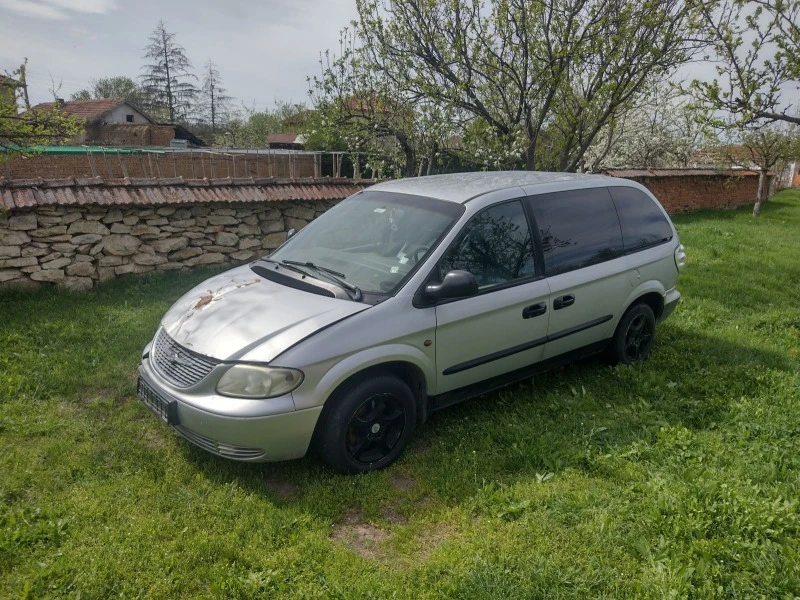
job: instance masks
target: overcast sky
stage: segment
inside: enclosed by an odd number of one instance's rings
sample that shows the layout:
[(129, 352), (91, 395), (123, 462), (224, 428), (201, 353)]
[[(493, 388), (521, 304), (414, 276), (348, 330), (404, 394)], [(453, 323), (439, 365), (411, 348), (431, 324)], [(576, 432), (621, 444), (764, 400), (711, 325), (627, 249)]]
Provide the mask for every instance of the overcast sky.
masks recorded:
[[(16, 68), (25, 56), (29, 58), (28, 77), (30, 97), (33, 103), (52, 100), (50, 76), (63, 83), (59, 96), (65, 99), (97, 78), (121, 75), (137, 78), (140, 74), (143, 51), (149, 36), (161, 17), (184, 47), (198, 74), (209, 57), (216, 63), (229, 94), (250, 106), (255, 101), (257, 109), (273, 108), (275, 100), (308, 102), (306, 77), (319, 73), (319, 54), (326, 49), (337, 50), (340, 30), (355, 17), (355, 0), (127, 0), (0, 0), (0, 73)], [(679, 70), (679, 78), (711, 78), (715, 76), (713, 64), (694, 63)], [(785, 101), (797, 104), (800, 96), (796, 89), (787, 90)]]
[(32, 102), (50, 101), (50, 76), (63, 83), (60, 96), (68, 99), (71, 93), (88, 86), (91, 79), (119, 75), (138, 77), (148, 36), (162, 17), (184, 47), (198, 74), (209, 57), (217, 64), (225, 86), (230, 94), (250, 105), (255, 100), (258, 109), (271, 108), (276, 99), (307, 103), (307, 76), (319, 73), (319, 51), (337, 48), (339, 31), (355, 17), (354, 0), (127, 0), (0, 0), (0, 73), (16, 68), (28, 56), (28, 82)]

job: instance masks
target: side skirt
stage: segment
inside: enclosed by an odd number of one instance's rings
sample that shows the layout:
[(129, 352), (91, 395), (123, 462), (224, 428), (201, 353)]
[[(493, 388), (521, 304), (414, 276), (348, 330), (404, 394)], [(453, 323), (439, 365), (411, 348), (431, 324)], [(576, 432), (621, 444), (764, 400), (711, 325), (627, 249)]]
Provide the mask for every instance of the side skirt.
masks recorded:
[(607, 347), (611, 340), (607, 339), (551, 358), (480, 382), (428, 398), (428, 413), (436, 411), (472, 398), (480, 396), (523, 380), (551, 369), (571, 363), (575, 361), (601, 352)]

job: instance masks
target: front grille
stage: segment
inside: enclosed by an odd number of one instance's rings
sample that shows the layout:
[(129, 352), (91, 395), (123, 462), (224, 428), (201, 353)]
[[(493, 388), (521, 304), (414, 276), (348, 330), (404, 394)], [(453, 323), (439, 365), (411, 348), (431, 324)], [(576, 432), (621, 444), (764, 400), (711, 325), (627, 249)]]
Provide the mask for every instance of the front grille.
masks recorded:
[(236, 460), (251, 460), (261, 458), (264, 454), (263, 450), (256, 448), (245, 447), (221, 443), (185, 428), (178, 424), (175, 429), (180, 435), (193, 444), (207, 451), (220, 456)]
[(177, 387), (186, 388), (193, 386), (206, 377), (220, 361), (194, 353), (178, 344), (167, 335), (162, 327), (158, 332), (154, 341), (151, 352), (151, 361), (160, 374), (168, 381)]

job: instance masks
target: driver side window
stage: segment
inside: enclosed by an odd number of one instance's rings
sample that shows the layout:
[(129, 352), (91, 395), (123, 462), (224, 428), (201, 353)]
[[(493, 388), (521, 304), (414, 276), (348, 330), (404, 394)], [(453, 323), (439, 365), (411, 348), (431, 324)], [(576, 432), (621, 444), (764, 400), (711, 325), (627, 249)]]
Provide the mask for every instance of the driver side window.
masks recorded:
[(476, 215), (465, 227), (460, 237), (447, 252), (440, 263), (440, 273), (442, 277), (451, 270), (466, 270), (474, 275), (481, 290), (536, 275), (533, 248), (527, 220), (520, 201), (512, 201), (488, 208)]

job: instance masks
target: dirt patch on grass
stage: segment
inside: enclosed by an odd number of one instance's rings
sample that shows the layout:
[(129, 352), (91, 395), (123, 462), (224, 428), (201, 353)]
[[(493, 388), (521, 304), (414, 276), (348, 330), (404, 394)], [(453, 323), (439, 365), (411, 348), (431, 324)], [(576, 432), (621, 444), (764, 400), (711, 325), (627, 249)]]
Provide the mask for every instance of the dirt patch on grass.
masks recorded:
[(367, 522), (360, 510), (351, 509), (346, 512), (341, 523), (334, 526), (331, 537), (334, 541), (347, 547), (364, 558), (373, 559), (380, 558), (382, 554), (382, 544), (389, 536), (388, 532)]
[(432, 447), (432, 442), (429, 440), (424, 438), (420, 438), (412, 441), (409, 450), (417, 454), (424, 454), (428, 452)]
[(300, 488), (294, 483), (290, 481), (270, 476), (265, 476), (263, 480), (266, 487), (269, 493), (281, 500), (290, 500), (298, 497), (300, 493)]
[(390, 479), (391, 485), (398, 490), (407, 492), (413, 489), (417, 481), (411, 476), (401, 475), (393, 475)]
[(450, 526), (442, 524), (437, 524), (425, 531), (420, 537), (420, 550), (417, 558), (421, 561), (427, 560), (434, 550), (450, 537), (453, 535), (454, 531)]
[(154, 428), (148, 428), (143, 431), (140, 439), (147, 448), (153, 450), (158, 450), (162, 449), (165, 443), (164, 432)]
[(383, 508), (381, 512), (381, 517), (386, 521), (391, 524), (397, 524), (404, 525), (408, 523), (408, 518), (394, 506), (388, 506)]

